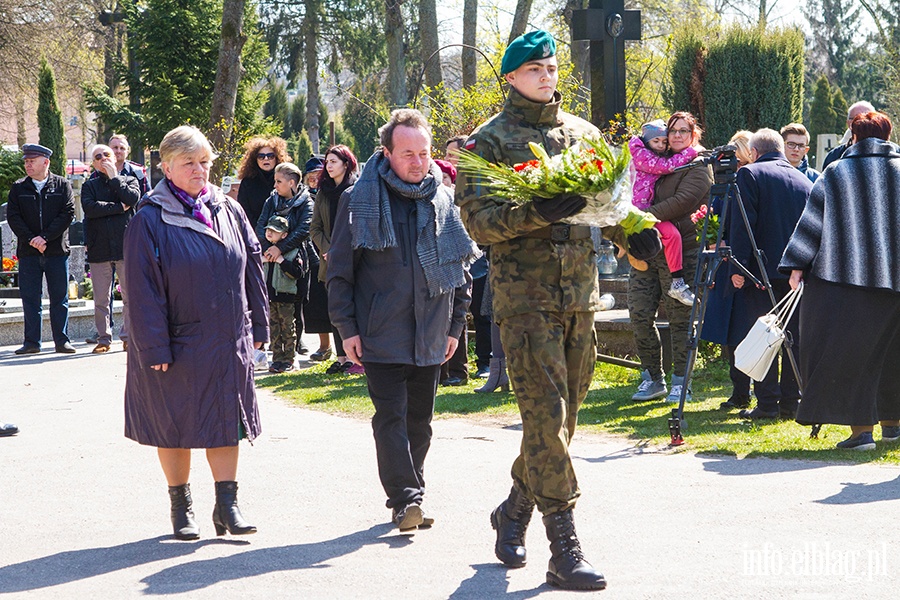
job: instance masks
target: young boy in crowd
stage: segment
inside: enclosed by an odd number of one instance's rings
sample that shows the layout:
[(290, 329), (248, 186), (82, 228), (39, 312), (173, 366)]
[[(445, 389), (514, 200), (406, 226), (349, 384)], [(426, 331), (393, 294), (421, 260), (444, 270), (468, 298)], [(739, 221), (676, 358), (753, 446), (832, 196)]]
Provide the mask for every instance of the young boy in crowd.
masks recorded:
[[(273, 259), (263, 254), (267, 290), (270, 302), (270, 345), (273, 355), (269, 372), (280, 373), (293, 370), (295, 352), (294, 304), (297, 296), (297, 279), (301, 278), (304, 272), (298, 249), (294, 249)], [(265, 237), (273, 245), (286, 238), (289, 233), (289, 224), (286, 218), (277, 215), (270, 218), (265, 229)]]
[[(691, 147), (667, 158), (668, 143), (666, 124), (660, 119), (642, 125), (642, 136), (632, 138), (629, 143), (634, 170), (633, 205), (642, 210), (646, 210), (653, 204), (654, 188), (657, 181), (662, 175), (670, 174), (675, 168), (691, 162), (697, 155), (697, 151)], [(672, 282), (667, 294), (685, 305), (693, 305), (694, 295), (684, 280), (682, 269), (682, 237), (676, 226), (669, 222), (660, 222), (655, 226), (659, 233), (667, 263), (672, 276)]]

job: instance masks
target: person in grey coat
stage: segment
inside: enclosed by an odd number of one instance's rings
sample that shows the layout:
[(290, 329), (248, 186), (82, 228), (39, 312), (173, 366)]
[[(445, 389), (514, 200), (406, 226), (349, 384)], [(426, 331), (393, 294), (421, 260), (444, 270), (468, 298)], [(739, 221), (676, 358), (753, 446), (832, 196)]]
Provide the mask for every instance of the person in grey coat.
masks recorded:
[(803, 297), (799, 310), (799, 320), (804, 339), (799, 364), (805, 392), (795, 420), (803, 424), (838, 424), (851, 426), (851, 437), (837, 444), (838, 449), (873, 450), (876, 446), (872, 433), (876, 422), (880, 422), (883, 443), (900, 440), (900, 340), (900, 266), (900, 230), (897, 226), (897, 216), (900, 212), (900, 147), (888, 141), (892, 130), (891, 120), (884, 114), (872, 111), (855, 116), (851, 123), (852, 140), (842, 159), (826, 169), (817, 181), (778, 266), (794, 289), (804, 281)]
[(239, 439), (255, 439), (261, 431), (253, 378), (253, 354), (268, 338), (268, 303), (262, 271), (260, 244), (241, 206), (208, 182), (209, 168), (215, 156), (208, 141), (198, 129), (184, 125), (167, 133), (159, 148), (165, 178), (141, 202), (125, 233), (124, 286), (131, 307), (126, 317), (129, 334), (125, 396), (125, 436), (143, 444), (157, 447), (159, 459), (169, 486), (173, 529), (177, 539), (197, 539), (200, 531), (193, 517), (189, 483), (191, 448), (204, 448), (215, 481), (216, 499), (213, 520), (217, 535), (254, 533), (256, 528), (244, 521), (238, 507), (236, 478)]
[(471, 280), (466, 267), (480, 254), (465, 231), (450, 190), (441, 185), (442, 173), (431, 159), (431, 129), (423, 115), (414, 109), (394, 110), (388, 123), (379, 130), (382, 147), (371, 157), (352, 191), (342, 193), (328, 254), (327, 280), (330, 318), (341, 334), (347, 358), (365, 368), (369, 393), (376, 411), (372, 421), (379, 473), (394, 523), (404, 532), (431, 525), (434, 521), (424, 515), (421, 506), (424, 494), (424, 461), (431, 442), (431, 421), (441, 365), (455, 352), (470, 300)]

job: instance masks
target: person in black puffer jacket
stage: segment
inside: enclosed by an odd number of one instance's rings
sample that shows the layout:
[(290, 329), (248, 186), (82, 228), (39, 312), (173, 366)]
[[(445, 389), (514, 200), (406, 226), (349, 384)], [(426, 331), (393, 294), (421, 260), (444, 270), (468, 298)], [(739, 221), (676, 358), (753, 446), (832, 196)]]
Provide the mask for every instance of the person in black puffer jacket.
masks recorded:
[[(87, 250), (87, 259), (91, 266), (91, 276), (94, 290), (95, 314), (95, 324), (97, 328), (97, 344), (92, 353), (105, 353), (110, 349), (112, 337), (110, 318), (110, 294), (114, 279), (114, 273), (118, 274), (121, 283), (123, 277), (124, 241), (125, 230), (134, 213), (134, 208), (140, 199), (140, 185), (136, 177), (118, 174), (112, 149), (105, 145), (96, 145), (91, 149), (92, 165), (98, 176), (87, 179), (82, 189), (82, 202)], [(127, 334), (124, 323), (124, 314), (127, 309), (126, 300), (123, 295), (123, 323), (119, 337), (127, 348)]]

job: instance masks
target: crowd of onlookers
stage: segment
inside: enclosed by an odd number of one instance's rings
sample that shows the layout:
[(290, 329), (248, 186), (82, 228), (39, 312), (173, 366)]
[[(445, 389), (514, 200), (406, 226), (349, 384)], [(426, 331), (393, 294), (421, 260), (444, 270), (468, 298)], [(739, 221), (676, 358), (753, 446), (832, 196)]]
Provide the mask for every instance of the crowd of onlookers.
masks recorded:
[[(737, 187), (749, 221), (749, 231), (733, 206), (723, 227), (722, 243), (731, 246), (734, 261), (720, 265), (709, 293), (701, 334), (704, 339), (721, 344), (731, 366), (732, 393), (720, 408), (740, 410), (747, 419), (795, 418), (806, 423), (837, 418), (810, 412), (821, 389), (838, 389), (823, 373), (821, 353), (829, 344), (807, 342), (818, 330), (809, 307), (822, 292), (823, 281), (865, 287), (873, 281), (877, 289), (891, 289), (893, 268), (876, 260), (889, 256), (890, 235), (871, 236), (874, 226), (850, 234), (838, 227), (821, 235), (868, 234), (834, 252), (842, 266), (871, 238), (878, 255), (858, 258), (849, 275), (813, 278), (801, 310), (788, 326), (807, 397), (800, 404), (800, 386), (788, 361), (775, 361), (766, 377), (753, 385), (758, 405), (751, 410), (751, 379), (734, 366), (734, 351), (757, 318), (773, 306), (768, 291), (747, 281), (737, 262), (759, 279), (762, 275), (751, 245), (752, 233), (777, 302), (816, 264), (813, 257), (795, 258), (805, 224), (823, 215), (811, 215), (810, 194), (821, 173), (809, 165), (810, 134), (802, 124), (792, 122), (779, 130), (738, 131), (732, 139), (738, 160)], [(256, 349), (255, 366), (277, 373), (293, 370), (298, 353), (316, 362), (332, 360), (327, 374), (364, 374), (364, 368), (348, 359), (339, 331), (330, 321), (326, 286), (331, 238), (342, 194), (357, 182), (361, 165), (349, 147), (339, 144), (297, 166), (288, 155), (284, 139), (256, 137), (247, 143), (237, 174), (224, 180), (222, 190), (241, 205), (261, 246), (269, 308), (271, 363), (264, 348)], [(628, 305), (643, 372), (634, 401), (691, 399), (691, 389), (683, 390), (687, 357), (688, 320), (697, 290), (692, 288), (700, 246), (691, 214), (708, 200), (710, 180), (706, 169), (682, 169), (702, 152), (700, 127), (690, 113), (676, 112), (666, 121), (651, 121), (628, 143), (633, 157), (634, 205), (657, 216), (662, 253), (645, 261), (632, 258)], [(46, 276), (55, 351), (75, 352), (67, 335), (67, 237), (63, 234), (74, 217), (73, 191), (66, 179), (48, 172), (50, 150), (32, 143), (23, 148), (27, 178), (12, 187), (8, 212), (9, 224), (19, 237), (20, 282), (25, 318), (24, 342), (16, 355), (40, 352), (40, 282)], [(126, 160), (130, 148), (125, 136), (113, 135), (108, 145), (96, 144), (91, 150), (93, 173), (81, 189), (88, 260), (93, 287), (96, 333), (89, 339), (96, 354), (110, 351), (113, 336), (111, 304), (116, 281), (124, 287), (124, 232), (139, 202), (149, 189), (142, 166)], [(826, 167), (844, 157), (850, 159), (830, 171), (816, 189), (838, 195), (840, 182), (858, 165), (875, 165), (889, 177), (893, 161), (889, 122), (867, 102), (857, 102), (849, 109), (847, 134), (824, 161)], [(492, 321), (488, 246), (470, 269), (473, 285), (470, 319), (475, 330), (475, 376), (488, 379), (478, 391), (508, 390), (504, 353), (496, 323)], [(442, 367), (441, 385), (465, 385), (470, 378), (467, 331), (464, 327), (456, 352)], [(673, 344), (673, 375), (667, 387), (655, 319), (661, 301), (665, 303)], [(445, 158), (434, 161), (443, 173), (443, 185), (454, 188), (458, 152), (467, 138), (459, 135), (445, 142)], [(867, 189), (890, 197), (891, 180), (879, 186), (869, 181), (855, 193), (864, 197)], [(894, 436), (894, 413), (882, 410), (886, 440)], [(303, 333), (318, 334), (318, 348), (306, 348)], [(882, 145), (861, 157), (858, 148), (874, 144), (870, 138), (883, 140)], [(873, 212), (889, 200), (854, 203)], [(119, 338), (127, 349), (128, 335), (124, 311)], [(853, 421), (854, 437), (870, 442), (860, 424)], [(39, 215), (31, 196), (46, 198)], [(877, 387), (870, 394), (881, 398), (886, 394)], [(721, 198), (710, 209), (721, 213)], [(821, 250), (821, 241), (805, 243)]]

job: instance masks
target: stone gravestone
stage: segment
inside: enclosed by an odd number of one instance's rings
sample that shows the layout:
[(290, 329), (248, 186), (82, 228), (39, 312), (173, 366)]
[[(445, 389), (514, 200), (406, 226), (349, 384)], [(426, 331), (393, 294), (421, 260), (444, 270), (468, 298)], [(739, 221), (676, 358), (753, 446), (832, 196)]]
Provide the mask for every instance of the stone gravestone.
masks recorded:
[(619, 119), (624, 115), (626, 108), (625, 81), (625, 62), (624, 45), (626, 40), (641, 40), (641, 14), (639, 10), (624, 10), (624, 0), (590, 0), (588, 9), (574, 11), (572, 18), (572, 41), (590, 41), (590, 78), (589, 85), (591, 92), (591, 121), (601, 129), (607, 129), (611, 121)]

